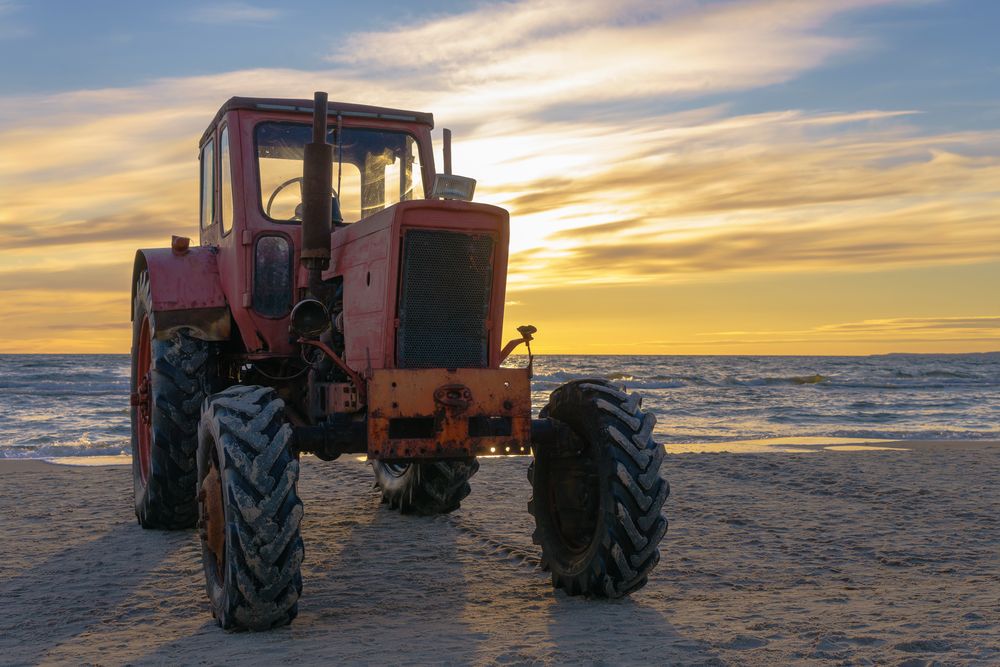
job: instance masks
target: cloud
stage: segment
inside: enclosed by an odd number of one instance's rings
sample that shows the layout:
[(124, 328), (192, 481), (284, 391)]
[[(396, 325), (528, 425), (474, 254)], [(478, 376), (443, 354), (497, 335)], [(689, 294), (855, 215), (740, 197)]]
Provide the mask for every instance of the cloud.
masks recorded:
[[(883, 343), (926, 343), (971, 342), (996, 343), (1000, 338), (1000, 314), (956, 317), (918, 317), (874, 319), (851, 322), (826, 324), (806, 329), (786, 330), (730, 331), (701, 334), (697, 341), (689, 341), (691, 345), (712, 344), (722, 346), (756, 344), (770, 345), (811, 342), (844, 343), (865, 343), (876, 341)], [(660, 344), (677, 345), (682, 343), (671, 341)]]
[[(761, 273), (833, 270), (867, 271), (905, 266), (993, 261), (1000, 253), (1000, 233), (994, 213), (974, 210), (953, 211), (946, 205), (929, 204), (883, 213), (857, 213), (839, 218), (827, 218), (818, 224), (786, 229), (779, 224), (723, 228), (691, 237), (639, 235), (598, 242), (613, 235), (605, 233), (566, 249), (536, 249), (523, 252), (513, 258), (513, 267), (528, 277), (521, 287), (573, 283), (617, 283), (719, 279), (721, 274), (733, 272)], [(546, 266), (540, 277), (529, 267)], [(991, 206), (1000, 206), (1000, 200), (992, 200)]]
[(152, 243), (160, 246), (165, 245), (172, 235), (184, 230), (176, 218), (163, 217), (160, 213), (145, 214), (140, 210), (125, 214), (98, 216), (88, 219), (56, 224), (44, 224), (36, 226), (11, 227), (6, 233), (3, 244), (5, 249), (40, 249), (58, 246), (71, 246), (98, 243), (131, 243), (137, 246)]
[(738, 117), (687, 119), (684, 127), (637, 128), (630, 136), (608, 138), (593, 151), (607, 155), (624, 143), (631, 160), (612, 159), (605, 168), (571, 178), (563, 175), (508, 185), (502, 204), (511, 208), (513, 218), (547, 220), (550, 233), (513, 256), (516, 285), (536, 287), (571, 282), (642, 282), (670, 280), (714, 279), (720, 272), (757, 271), (871, 270), (878, 267), (988, 261), (1000, 255), (1000, 228), (996, 223), (1000, 200), (995, 184), (1000, 178), (1000, 132), (976, 132), (927, 135), (894, 123), (891, 115), (869, 112), (840, 117), (836, 128), (828, 115), (797, 112)]
[(36, 353), (49, 354), (66, 351), (81, 352), (105, 352), (128, 353), (130, 344), (129, 291), (87, 293), (58, 287), (47, 291), (6, 291), (2, 293), (4, 298), (4, 316), (0, 324), (0, 353)]
[(876, 332), (888, 330), (898, 331), (903, 330), (915, 331), (975, 329), (988, 332), (993, 331), (1000, 331), (1000, 315), (990, 316), (899, 318), (868, 320), (857, 322), (828, 325), (820, 328), (821, 330), (838, 331), (855, 331)]
[(259, 7), (241, 2), (229, 2), (227, 3), (209, 4), (203, 6), (191, 13), (190, 19), (197, 22), (208, 23), (261, 23), (275, 20), (283, 14), (282, 10)]
[(0, 40), (24, 38), (32, 35), (33, 31), (26, 25), (15, 17), (22, 8), (21, 4), (6, 0), (0, 0)]
[[(75, 325), (74, 330), (83, 332), (102, 331), (107, 331), (120, 332), (130, 330), (131, 324), (129, 320), (125, 319), (120, 321), (110, 322), (94, 322)], [(60, 331), (66, 331), (66, 324), (52, 324), (45, 327), (51, 330)]]
[[(0, 208), (0, 287), (8, 295), (24, 289), (58, 302), (63, 289), (105, 295), (128, 276), (135, 246), (167, 244), (170, 232), (197, 236), (197, 140), (221, 103), (231, 95), (302, 97), (323, 88), (340, 100), (433, 111), (441, 124), (457, 128), (455, 170), (479, 178), (478, 199), (512, 210), (511, 288), (568, 284), (694, 282), (744, 273), (846, 270), (975, 262), (1000, 256), (996, 211), (1000, 210), (1000, 131), (935, 133), (921, 128), (919, 109), (781, 109), (755, 114), (736, 114), (725, 101), (741, 91), (784, 82), (871, 46), (833, 20), (878, 5), (910, 2), (756, 0), (737, 3), (519, 0), (487, 5), (411, 25), (353, 34), (331, 56), (327, 70), (260, 69), (157, 80), (133, 87), (0, 97), (0, 175), (4, 204)], [(277, 11), (239, 2), (207, 5), (192, 18), (212, 22), (261, 22), (277, 18)], [(39, 321), (62, 322), (59, 309), (39, 310)], [(81, 313), (76, 322), (109, 322), (114, 316)], [(712, 101), (679, 112), (704, 95)]]
[(634, 109), (642, 99), (688, 97), (778, 84), (857, 49), (861, 43), (856, 36), (823, 29), (831, 19), (880, 5), (907, 4), (907, 0), (847, 0), (835, 3), (824, 0), (758, 0), (750, 2), (704, 3), (683, 0), (608, 2), (601, 0), (520, 0), (483, 5), (458, 15), (428, 18), (424, 23), (350, 35), (328, 56), (331, 63), (373, 70), (379, 77), (410, 81), (417, 87), (435, 87), (448, 92), (451, 98), (438, 100), (459, 113), (456, 122), (495, 122), (512, 113), (522, 117), (535, 110), (609, 101), (627, 101)]
[(132, 266), (119, 262), (75, 266), (70, 268), (53, 267), (10, 270), (0, 272), (0, 292), (47, 292), (53, 296), (65, 292), (87, 292), (91, 293), (104, 292), (115, 294), (128, 293)]

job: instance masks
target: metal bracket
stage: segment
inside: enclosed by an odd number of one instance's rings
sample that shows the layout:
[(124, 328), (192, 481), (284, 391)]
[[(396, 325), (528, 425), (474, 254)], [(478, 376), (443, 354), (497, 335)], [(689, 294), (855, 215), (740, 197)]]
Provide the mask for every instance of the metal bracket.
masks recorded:
[(531, 325), (522, 325), (516, 329), (521, 335), (521, 339), (513, 339), (509, 341), (501, 351), (500, 358), (501, 363), (507, 358), (516, 347), (523, 343), (526, 345), (529, 359), (528, 367), (529, 377), (533, 376), (533, 355), (530, 347), (530, 343), (533, 339), (533, 334), (537, 333), (537, 328)]
[(472, 402), (472, 394), (467, 386), (460, 384), (448, 384), (440, 387), (434, 392), (434, 401), (442, 406), (454, 408), (458, 413), (466, 411)]

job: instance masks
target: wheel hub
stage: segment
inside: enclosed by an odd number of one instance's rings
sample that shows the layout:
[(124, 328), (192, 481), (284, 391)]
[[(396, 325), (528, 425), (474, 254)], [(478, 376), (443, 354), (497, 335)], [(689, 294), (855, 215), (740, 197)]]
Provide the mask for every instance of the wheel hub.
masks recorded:
[(141, 421), (146, 425), (149, 425), (151, 420), (150, 399), (150, 374), (148, 371), (141, 379), (137, 391), (137, 405)]
[(408, 470), (411, 464), (401, 463), (393, 463), (379, 462), (385, 471), (392, 476), (398, 478), (402, 477)]
[(143, 317), (138, 335), (135, 374), (135, 384), (131, 400), (135, 406), (135, 432), (137, 436), (135, 456), (138, 463), (140, 477), (143, 484), (148, 482), (151, 469), (152, 411), (151, 330), (150, 322), (148, 317)]
[(541, 497), (548, 506), (548, 511), (564, 552), (574, 556), (587, 552), (596, 534), (600, 501), (599, 480), (595, 453), (568, 430), (564, 430), (555, 449), (562, 455), (551, 458), (547, 463), (550, 467), (547, 486)]
[(222, 571), (225, 548), (225, 514), (222, 493), (221, 477), (214, 461), (210, 466), (207, 474), (202, 483), (198, 496), (200, 507), (200, 517), (201, 539), (208, 549), (215, 556), (217, 568)]

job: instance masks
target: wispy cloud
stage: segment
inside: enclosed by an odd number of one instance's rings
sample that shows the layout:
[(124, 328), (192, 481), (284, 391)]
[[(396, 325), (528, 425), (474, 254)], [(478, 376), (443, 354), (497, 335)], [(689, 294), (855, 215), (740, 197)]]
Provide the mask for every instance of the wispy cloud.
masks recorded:
[(994, 186), (1000, 176), (1000, 131), (926, 135), (874, 113), (857, 114), (857, 119), (883, 118), (875, 127), (845, 115), (834, 132), (827, 114), (788, 113), (687, 121), (683, 128), (651, 127), (603, 140), (605, 144), (628, 143), (632, 159), (616, 161), (593, 173), (542, 178), (508, 186), (504, 203), (520, 218), (552, 218), (557, 229), (515, 257), (515, 265), (530, 286), (576, 282), (638, 282), (711, 278), (726, 271), (869, 270), (873, 267), (985, 261), (1000, 256), (1000, 228), (995, 224), (1000, 198)]
[(0, 40), (7, 39), (23, 38), (31, 35), (32, 31), (26, 24), (17, 19), (17, 14), (22, 10), (22, 5), (8, 0), (0, 0)]
[(453, 122), (496, 122), (511, 115), (527, 118), (539, 110), (627, 100), (634, 111), (643, 100), (697, 96), (750, 89), (784, 82), (857, 49), (864, 44), (856, 35), (826, 29), (831, 19), (883, 5), (912, 4), (912, 0), (758, 0), (737, 3), (637, 0), (611, 3), (600, 0), (521, 0), (483, 5), (455, 16), (431, 18), (421, 24), (353, 35), (329, 55), (329, 61), (375, 71), (380, 78), (393, 77), (446, 93), (437, 101), (454, 114)]
[[(92, 293), (74, 291), (69, 294), (61, 286), (47, 291), (3, 292), (5, 308), (3, 321), (0, 328), (4, 335), (0, 339), (0, 353), (18, 352), (51, 354), (58, 351), (127, 353), (129, 348), (129, 293), (120, 291), (113, 295), (104, 292)], [(117, 321), (117, 326), (102, 326)]]
[(131, 267), (119, 262), (108, 263), (86, 264), (70, 268), (62, 268), (57, 266), (12, 270), (0, 272), (0, 291), (35, 292), (105, 292), (118, 294), (128, 289)]
[[(232, 95), (301, 97), (322, 88), (343, 100), (435, 111), (438, 122), (458, 129), (455, 168), (479, 179), (479, 198), (512, 211), (512, 289), (586, 283), (665, 284), (746, 273), (847, 270), (976, 262), (1000, 257), (1000, 192), (1000, 131), (942, 133), (921, 129), (919, 109), (779, 109), (766, 113), (737, 113), (720, 100), (744, 90), (782, 83), (869, 46), (831, 20), (878, 5), (911, 4), (910, 0), (882, 1), (758, 0), (730, 3), (570, 0), (519, 0), (476, 7), (412, 25), (354, 34), (331, 53), (327, 71), (261, 69), (154, 81), (130, 88), (75, 91), (46, 96), (0, 97), (0, 181), (5, 192), (0, 213), (0, 290), (58, 294), (67, 283), (88, 303), (102, 304), (127, 276), (135, 246), (167, 244), (170, 232), (197, 235), (197, 139), (221, 102)], [(201, 8), (190, 18), (205, 22), (264, 22), (278, 18), (279, 10), (243, 3), (216, 3)], [(76, 323), (116, 321), (96, 305), (73, 315)], [(62, 322), (62, 312), (37, 306), (41, 323)], [(127, 296), (114, 306), (127, 312)], [(21, 335), (9, 328), (0, 337)]]
[(256, 6), (241, 2), (229, 2), (225, 3), (207, 4), (192, 12), (190, 19), (197, 22), (210, 23), (260, 23), (273, 20), (284, 14), (281, 10)]
[(146, 213), (141, 210), (131, 210), (128, 214), (99, 216), (81, 220), (9, 229), (3, 245), (8, 250), (44, 249), (59, 246), (74, 246), (98, 243), (132, 244), (137, 247), (148, 244), (161, 246), (178, 230), (178, 217), (165, 217), (162, 211)]
[[(890, 342), (913, 343), (974, 342), (995, 342), (1000, 340), (1000, 314), (957, 317), (890, 318), (826, 324), (806, 329), (782, 330), (735, 331), (704, 333), (699, 336), (699, 340), (690, 342), (695, 345), (715, 344), (719, 346), (742, 345), (785, 345), (793, 343), (851, 343)], [(675, 340), (659, 344), (675, 346), (684, 344)]]

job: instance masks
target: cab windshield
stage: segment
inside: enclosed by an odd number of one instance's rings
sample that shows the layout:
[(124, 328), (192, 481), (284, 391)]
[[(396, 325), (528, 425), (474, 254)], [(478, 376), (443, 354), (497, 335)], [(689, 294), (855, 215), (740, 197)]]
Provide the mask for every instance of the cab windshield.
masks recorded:
[[(326, 139), (333, 147), (332, 189), (339, 200), (340, 210), (345, 222), (354, 222), (382, 210), (392, 204), (424, 196), (416, 141), (411, 135), (401, 132), (356, 128), (341, 128), (340, 137), (332, 127)], [(277, 221), (301, 221), (301, 192), (304, 146), (311, 141), (312, 125), (292, 122), (264, 122), (256, 125), (255, 134), (261, 207), (268, 217)]]

